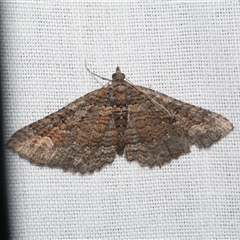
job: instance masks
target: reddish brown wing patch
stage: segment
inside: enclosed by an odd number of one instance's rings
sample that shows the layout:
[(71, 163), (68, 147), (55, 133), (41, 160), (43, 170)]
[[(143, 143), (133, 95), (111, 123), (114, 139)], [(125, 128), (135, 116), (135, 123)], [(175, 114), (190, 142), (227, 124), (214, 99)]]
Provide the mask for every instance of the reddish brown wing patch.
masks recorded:
[(104, 88), (95, 91), (71, 103), (61, 110), (25, 127), (14, 133), (7, 143), (7, 146), (24, 158), (28, 159), (32, 163), (39, 165), (45, 165), (49, 167), (55, 167), (74, 172), (79, 172), (84, 173), (88, 171), (90, 172), (101, 168), (104, 164), (113, 162), (116, 154), (116, 132), (114, 122), (112, 116), (112, 111), (111, 107), (107, 107), (107, 101), (106, 96), (108, 90)]
[(152, 166), (156, 165), (161, 166), (165, 163), (177, 158), (181, 155), (190, 152), (190, 146), (194, 144), (200, 148), (208, 147), (233, 129), (232, 124), (224, 117), (216, 113), (185, 103), (149, 89), (137, 86), (133, 86), (124, 80), (124, 74), (117, 68), (111, 84), (104, 88), (95, 91), (84, 96), (71, 103), (62, 109), (48, 116), (17, 131), (8, 141), (7, 146), (22, 157), (27, 159), (32, 163), (45, 166), (60, 168), (74, 172), (92, 172), (107, 163), (112, 163), (117, 153), (121, 155), (125, 152), (127, 160), (131, 161), (135, 160), (144, 165)]
[(190, 152), (190, 146), (194, 144), (200, 148), (208, 147), (231, 131), (233, 128), (232, 124), (224, 117), (218, 114), (183, 102), (146, 88), (135, 86), (138, 91), (134, 91), (137, 99), (138, 98), (145, 96), (145, 100), (140, 101), (136, 104), (129, 106), (128, 117), (128, 125), (126, 133), (126, 156), (129, 161), (137, 160), (143, 164), (147, 164), (151, 166), (156, 165), (162, 165), (165, 163), (177, 158), (181, 155)]

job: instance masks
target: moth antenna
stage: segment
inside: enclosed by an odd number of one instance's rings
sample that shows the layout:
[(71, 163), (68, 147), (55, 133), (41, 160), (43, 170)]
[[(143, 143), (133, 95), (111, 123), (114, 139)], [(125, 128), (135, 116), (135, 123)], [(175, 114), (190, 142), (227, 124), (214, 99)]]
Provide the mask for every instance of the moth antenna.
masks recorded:
[(161, 104), (160, 104), (155, 100), (147, 94), (139, 90), (129, 79), (125, 78), (129, 84), (139, 92), (146, 96), (149, 101), (158, 109), (161, 110), (158, 108), (164, 109), (162, 110), (166, 111), (170, 118), (171, 116), (171, 115), (169, 111)]
[(106, 78), (99, 75), (98, 75), (90, 70), (87, 66), (86, 62), (86, 58), (85, 60), (85, 67), (88, 72), (93, 75), (102, 79), (102, 80), (111, 81), (113, 80)]

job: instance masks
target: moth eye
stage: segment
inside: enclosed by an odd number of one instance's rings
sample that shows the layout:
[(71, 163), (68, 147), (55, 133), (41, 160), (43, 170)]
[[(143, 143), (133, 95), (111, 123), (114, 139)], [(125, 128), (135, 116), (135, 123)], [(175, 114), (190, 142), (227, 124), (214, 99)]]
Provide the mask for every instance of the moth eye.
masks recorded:
[(112, 76), (112, 80), (113, 79), (116, 77), (116, 73), (115, 72)]
[(122, 74), (123, 80), (125, 78), (125, 74)]

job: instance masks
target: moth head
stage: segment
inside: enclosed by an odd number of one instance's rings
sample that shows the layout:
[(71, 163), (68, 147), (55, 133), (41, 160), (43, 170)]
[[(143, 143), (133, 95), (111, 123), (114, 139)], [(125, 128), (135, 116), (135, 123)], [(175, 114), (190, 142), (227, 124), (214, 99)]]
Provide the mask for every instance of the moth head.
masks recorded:
[(119, 81), (119, 82), (124, 80), (125, 76), (125, 74), (121, 73), (120, 69), (117, 65), (116, 71), (112, 76), (112, 80), (115, 81)]

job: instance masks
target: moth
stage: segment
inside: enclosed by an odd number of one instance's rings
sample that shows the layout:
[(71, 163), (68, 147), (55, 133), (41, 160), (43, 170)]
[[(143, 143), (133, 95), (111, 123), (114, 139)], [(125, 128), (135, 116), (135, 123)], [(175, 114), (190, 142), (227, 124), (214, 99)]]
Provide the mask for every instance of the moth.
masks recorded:
[(124, 155), (128, 161), (138, 161), (141, 165), (160, 166), (182, 155), (190, 152), (190, 146), (195, 145), (200, 148), (207, 148), (226, 135), (233, 129), (233, 125), (223, 116), (205, 109), (188, 104), (145, 87), (137, 86), (131, 84), (125, 80), (125, 76), (118, 66), (108, 85), (83, 96), (58, 111), (47, 116), (15, 132), (7, 142), (7, 146), (22, 157), (37, 165), (63, 169), (68, 171), (84, 173), (100, 169), (106, 164), (113, 162), (116, 155)]

